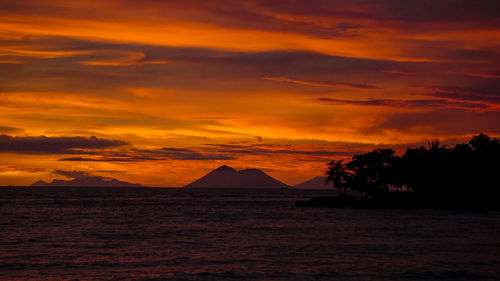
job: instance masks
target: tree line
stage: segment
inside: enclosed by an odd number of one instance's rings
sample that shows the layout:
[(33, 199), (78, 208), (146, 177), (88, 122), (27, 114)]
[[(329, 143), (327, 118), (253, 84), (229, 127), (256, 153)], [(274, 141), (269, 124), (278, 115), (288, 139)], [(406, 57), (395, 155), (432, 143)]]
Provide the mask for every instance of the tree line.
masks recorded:
[(341, 160), (328, 162), (327, 182), (331, 181), (342, 198), (343, 190), (347, 188), (366, 195), (375, 196), (395, 190), (406, 190), (411, 191), (417, 196), (424, 198), (447, 199), (458, 199), (497, 198), (500, 194), (500, 144), (497, 139), (493, 139), (485, 134), (475, 136), (466, 144), (458, 144), (453, 147), (442, 145), (437, 139), (429, 142), (427, 147), (407, 148), (403, 155), (399, 156), (391, 149), (376, 149), (367, 153), (353, 156), (351, 162), (345, 163)]

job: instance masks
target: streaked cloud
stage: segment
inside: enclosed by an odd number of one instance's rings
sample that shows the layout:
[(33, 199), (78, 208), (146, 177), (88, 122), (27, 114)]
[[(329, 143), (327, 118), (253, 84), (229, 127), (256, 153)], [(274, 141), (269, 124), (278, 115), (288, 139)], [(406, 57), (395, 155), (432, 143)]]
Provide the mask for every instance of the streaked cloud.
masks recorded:
[(140, 52), (134, 52), (110, 51), (103, 53), (102, 51), (96, 54), (100, 56), (106, 55), (106, 57), (99, 59), (84, 60), (81, 64), (92, 66), (124, 66), (139, 65), (162, 64), (167, 64), (169, 61), (162, 60), (147, 59), (144, 53)]
[(474, 77), (477, 77), (489, 79), (500, 79), (500, 75), (496, 74), (480, 73), (466, 73), (466, 75)]
[(399, 70), (383, 70), (383, 72), (392, 74), (403, 75), (413, 75), (417, 74), (416, 72), (412, 72)]
[(316, 87), (339, 88), (350, 89), (371, 89), (376, 88), (375, 86), (364, 84), (360, 84), (341, 82), (337, 82), (307, 81), (294, 79), (283, 77), (264, 77), (263, 79), (265, 80), (281, 82), (286, 82), (295, 84), (311, 86)]
[(420, 99), (406, 100), (384, 99), (353, 100), (348, 100), (329, 98), (323, 97), (312, 100), (316, 102), (333, 105), (342, 105), (344, 104), (360, 106), (381, 106), (399, 108), (421, 109), (441, 107), (447, 107), (464, 109), (469, 110), (483, 110), (489, 108), (487, 104), (472, 102), (459, 102), (451, 101), (443, 99)]
[(438, 86), (436, 87), (427, 87), (422, 90), (419, 94), (435, 97), (442, 98), (455, 101), (470, 101), (488, 103), (496, 106), (497, 108), (500, 104), (500, 93), (495, 89), (468, 88), (455, 87), (443, 86)]
[(14, 175), (33, 174), (42, 173), (46, 170), (45, 169), (41, 168), (23, 168), (10, 166), (6, 166), (0, 165), (0, 174)]

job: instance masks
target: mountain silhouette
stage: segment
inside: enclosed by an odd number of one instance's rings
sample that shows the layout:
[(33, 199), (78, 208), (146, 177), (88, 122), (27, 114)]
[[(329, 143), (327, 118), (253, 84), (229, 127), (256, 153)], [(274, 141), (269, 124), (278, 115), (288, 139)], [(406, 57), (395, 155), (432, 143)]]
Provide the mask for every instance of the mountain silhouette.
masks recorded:
[(55, 179), (50, 183), (40, 180), (32, 184), (31, 186), (58, 187), (144, 187), (139, 184), (135, 184), (115, 179), (109, 179), (98, 176), (89, 176), (91, 177), (80, 178), (76, 178), (72, 180), (59, 180)]
[(207, 174), (199, 179), (185, 186), (188, 188), (285, 188), (289, 186), (275, 179), (258, 169), (246, 169), (238, 171), (228, 166), (224, 165)]
[(332, 189), (332, 185), (328, 184), (325, 183), (326, 177), (320, 176), (318, 176), (311, 179), (301, 183), (294, 186), (294, 188), (301, 189)]

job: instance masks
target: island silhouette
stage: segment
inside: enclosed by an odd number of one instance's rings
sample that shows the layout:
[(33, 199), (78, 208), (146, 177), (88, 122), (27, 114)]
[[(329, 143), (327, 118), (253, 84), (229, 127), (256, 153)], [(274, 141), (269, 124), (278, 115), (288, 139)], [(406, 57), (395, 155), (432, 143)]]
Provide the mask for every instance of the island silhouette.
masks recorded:
[(222, 165), (204, 176), (185, 186), (185, 188), (289, 188), (289, 186), (275, 179), (258, 169), (250, 169), (236, 170), (233, 168), (226, 165)]
[[(353, 156), (350, 162), (345, 163), (341, 160), (334, 160), (327, 163), (326, 182), (332, 182), (338, 192), (338, 196), (324, 197), (316, 197), (309, 201), (297, 201), (295, 206), (324, 207), (333, 207), (398, 208), (428, 207), (477, 208), (500, 209), (498, 202), (500, 194), (500, 144), (497, 139), (493, 139), (485, 134), (475, 136), (466, 144), (458, 144), (451, 148), (441, 144), (437, 139), (428, 142), (428, 147), (408, 148), (402, 156), (398, 156), (392, 149), (376, 149), (370, 152)], [(349, 196), (344, 196), (347, 190)]]
[(72, 180), (62, 180), (56, 179), (49, 183), (44, 181), (40, 180), (36, 182), (31, 185), (33, 187), (143, 187), (143, 185), (137, 184), (132, 183), (111, 178), (106, 178), (99, 176), (90, 176), (86, 177), (79, 177)]

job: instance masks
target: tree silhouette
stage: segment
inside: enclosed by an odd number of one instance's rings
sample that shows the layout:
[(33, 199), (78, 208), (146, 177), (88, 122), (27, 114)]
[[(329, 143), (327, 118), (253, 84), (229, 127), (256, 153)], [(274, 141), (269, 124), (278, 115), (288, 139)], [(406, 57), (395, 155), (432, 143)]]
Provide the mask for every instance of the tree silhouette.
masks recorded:
[(397, 156), (392, 149), (376, 149), (370, 152), (353, 156), (352, 160), (345, 164), (341, 161), (332, 161), (328, 163), (327, 182), (332, 181), (335, 187), (339, 189), (340, 196), (343, 196), (343, 189), (347, 187), (371, 195), (384, 197), (392, 187), (404, 187), (414, 192), (415, 197), (424, 202), (447, 204), (468, 204), (472, 202), (477, 205), (486, 204), (497, 204), (496, 200), (500, 195), (500, 178), (497, 174), (500, 170), (500, 143), (497, 139), (493, 139), (484, 134), (475, 136), (466, 144), (458, 144), (451, 148), (441, 145), (437, 139), (431, 140), (426, 147), (408, 148), (402, 156)]
[(379, 191), (387, 190), (389, 185), (393, 183), (392, 177), (391, 172), (392, 174), (393, 163), (395, 159), (395, 152), (390, 149), (376, 149), (371, 152), (364, 154), (354, 156), (352, 161), (346, 164), (348, 170), (354, 171), (354, 175), (349, 183), (355, 188), (367, 193), (376, 193)]
[(328, 169), (325, 173), (326, 176), (327, 174), (326, 180), (326, 184), (327, 184), (331, 181), (333, 184), (334, 188), (336, 188), (339, 190), (339, 194), (340, 198), (343, 198), (343, 188), (344, 182), (346, 182), (352, 175), (352, 173), (347, 170), (347, 165), (343, 164), (343, 160), (335, 161), (334, 160), (327, 163)]
[(446, 150), (446, 145), (440, 145), (440, 143), (439, 139), (433, 139), (428, 142), (428, 150), (431, 152), (439, 152), (445, 150)]
[(469, 143), (473, 149), (474, 148), (477, 152), (482, 153), (499, 153), (499, 151), (500, 145), (498, 140), (496, 139), (492, 139), (487, 135), (483, 134), (479, 134), (479, 135), (473, 137), (469, 142)]

